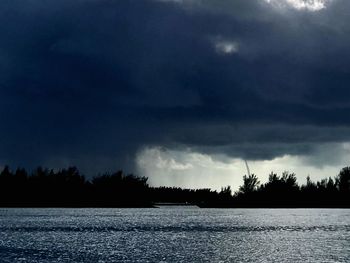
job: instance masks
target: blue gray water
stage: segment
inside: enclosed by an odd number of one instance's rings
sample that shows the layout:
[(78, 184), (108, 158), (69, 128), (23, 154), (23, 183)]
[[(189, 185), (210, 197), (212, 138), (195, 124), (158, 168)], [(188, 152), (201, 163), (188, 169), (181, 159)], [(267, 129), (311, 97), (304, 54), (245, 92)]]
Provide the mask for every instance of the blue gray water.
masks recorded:
[(350, 262), (350, 210), (302, 209), (213, 209), (179, 208), (174, 207), (162, 209), (0, 209), (0, 262), (196, 262)]

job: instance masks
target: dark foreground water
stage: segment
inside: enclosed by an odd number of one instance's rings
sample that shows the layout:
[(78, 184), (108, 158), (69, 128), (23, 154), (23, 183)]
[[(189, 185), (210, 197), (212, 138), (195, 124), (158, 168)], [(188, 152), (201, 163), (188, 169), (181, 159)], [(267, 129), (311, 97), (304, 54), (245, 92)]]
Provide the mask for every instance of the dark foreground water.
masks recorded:
[(299, 209), (293, 210), (273, 209), (227, 209), (169, 208), (165, 209), (0, 209), (0, 262), (350, 262), (350, 210), (329, 210), (319, 209), (309, 210)]

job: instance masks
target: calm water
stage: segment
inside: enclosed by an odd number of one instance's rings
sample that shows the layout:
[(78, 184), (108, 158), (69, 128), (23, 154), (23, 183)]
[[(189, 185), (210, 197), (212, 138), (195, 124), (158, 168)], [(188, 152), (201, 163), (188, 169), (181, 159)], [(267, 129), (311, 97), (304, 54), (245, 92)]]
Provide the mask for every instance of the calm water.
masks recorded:
[(242, 209), (227, 209), (168, 208), (166, 209), (0, 209), (0, 262), (169, 262), (350, 262), (350, 210), (328, 210), (320, 209), (310, 210), (298, 209), (294, 210)]

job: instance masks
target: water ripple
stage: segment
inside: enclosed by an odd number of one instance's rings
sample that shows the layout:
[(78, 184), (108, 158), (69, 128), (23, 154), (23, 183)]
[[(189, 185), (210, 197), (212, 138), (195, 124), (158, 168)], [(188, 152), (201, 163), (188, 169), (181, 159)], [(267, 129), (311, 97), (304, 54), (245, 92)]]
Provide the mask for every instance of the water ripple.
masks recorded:
[(310, 226), (306, 227), (294, 226), (209, 226), (211, 227), (205, 226), (133, 226), (129, 227), (117, 226), (107, 226), (103, 227), (87, 226), (80, 227), (70, 226), (55, 226), (45, 227), (41, 226), (25, 227), (0, 227), (0, 232), (8, 231), (13, 232), (159, 232), (157, 231), (166, 232), (215, 232), (274, 232), (278, 231), (301, 232), (322, 231), (333, 232), (337, 231), (350, 232), (350, 225), (339, 225), (335, 226), (331, 225), (329, 226)]

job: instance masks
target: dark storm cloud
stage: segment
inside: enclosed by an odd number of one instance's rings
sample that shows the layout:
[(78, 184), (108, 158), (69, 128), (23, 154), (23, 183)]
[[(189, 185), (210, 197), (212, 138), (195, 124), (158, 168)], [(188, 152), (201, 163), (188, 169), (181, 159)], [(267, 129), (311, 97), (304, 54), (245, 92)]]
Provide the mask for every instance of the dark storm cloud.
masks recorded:
[(74, 164), (97, 170), (131, 165), (136, 151), (146, 145), (160, 145), (172, 147), (190, 146), (201, 151), (219, 152), (250, 159), (264, 159), (286, 154), (308, 154), (316, 143), (349, 141), (350, 76), (349, 27), (346, 19), (350, 6), (346, 1), (335, 1), (326, 9), (316, 12), (300, 11), (289, 9), (282, 12), (273, 8), (264, 1), (219, 1), (173, 1), (130, 0), (120, 1), (95, 0), (63, 1), (5, 1), (0, 2), (0, 119), (2, 126), (0, 133), (0, 159), (4, 163), (29, 166), (40, 164), (55, 166)]

